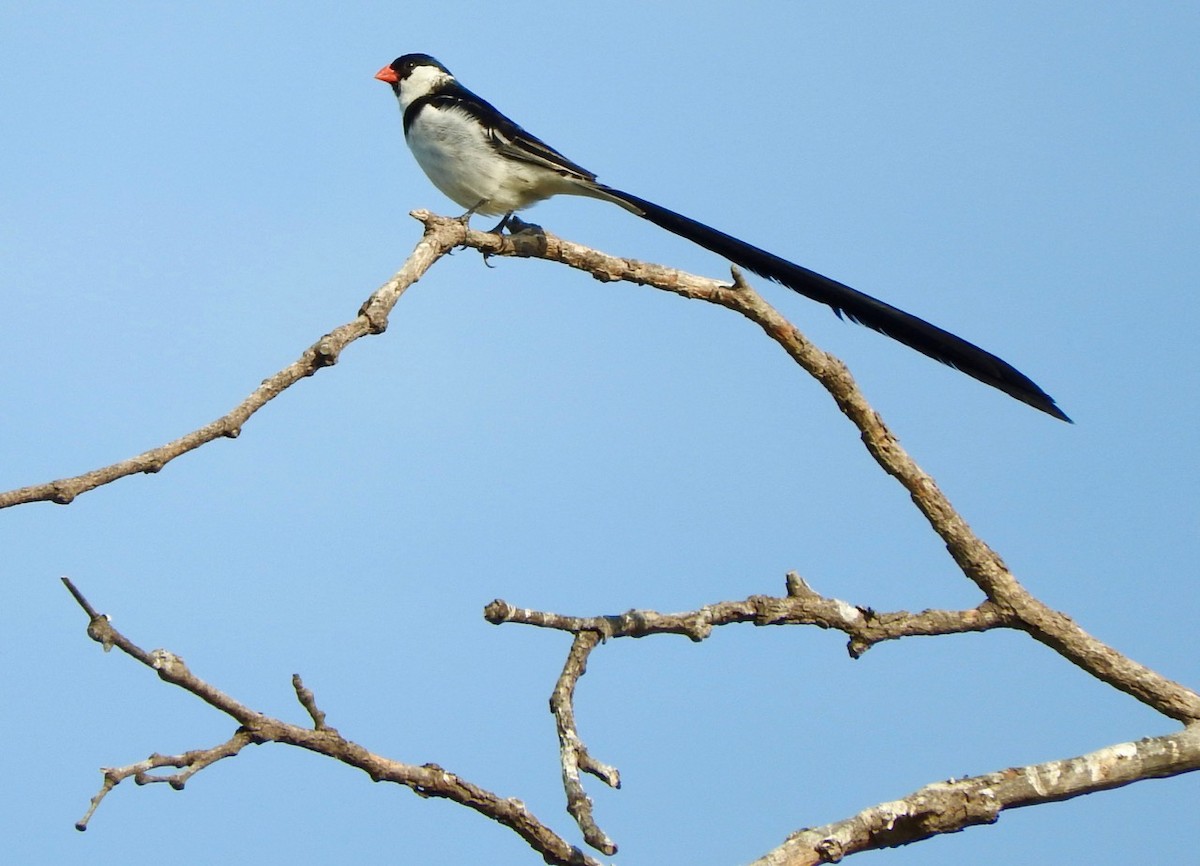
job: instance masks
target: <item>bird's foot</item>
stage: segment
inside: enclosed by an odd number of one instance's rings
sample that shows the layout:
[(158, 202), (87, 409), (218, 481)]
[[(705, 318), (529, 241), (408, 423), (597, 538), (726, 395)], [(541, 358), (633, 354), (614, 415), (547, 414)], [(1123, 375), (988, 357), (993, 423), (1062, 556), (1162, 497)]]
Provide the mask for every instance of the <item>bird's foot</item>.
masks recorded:
[(515, 219), (513, 211), (508, 211), (497, 225), (490, 229), (487, 233), (499, 235), (503, 234), (504, 229), (510, 225), (511, 221)]
[[(510, 237), (526, 231), (542, 232), (541, 226), (531, 223), (525, 222), (510, 211), (503, 218), (489, 233), (502, 237), (506, 228)], [(489, 261), (490, 253), (482, 252), (485, 265), (492, 267)]]
[[(481, 200), (455, 220), (461, 223), (465, 230), (470, 230), (470, 218), (476, 213), (477, 209), (485, 204), (487, 200)], [(464, 243), (454, 249), (464, 249), (468, 246)], [(447, 254), (451, 256), (455, 250), (449, 250)]]
[(542, 232), (543, 230), (540, 225), (524, 221), (518, 217), (510, 213), (506, 218), (505, 222), (510, 235), (517, 234), (526, 231)]

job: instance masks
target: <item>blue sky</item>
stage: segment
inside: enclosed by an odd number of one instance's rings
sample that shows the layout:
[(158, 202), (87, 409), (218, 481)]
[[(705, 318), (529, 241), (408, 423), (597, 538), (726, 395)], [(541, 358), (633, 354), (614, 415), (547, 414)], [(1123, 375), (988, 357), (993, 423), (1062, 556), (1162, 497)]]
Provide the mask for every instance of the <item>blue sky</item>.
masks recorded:
[[(901, 306), (998, 353), (1037, 380), (1078, 423), (1065, 426), (769, 283), (761, 291), (819, 344), (842, 357), (905, 445), (1032, 592), (1123, 652), (1185, 684), (1196, 684), (1197, 398), (1200, 247), (1200, 13), (1191, 4), (862, 2), (564, 4), (523, 10), (473, 3), (233, 4), (0, 4), (5, 171), (0, 174), (0, 293), (7, 343), (1, 489), (77, 474), (162, 443), (218, 417), (358, 307), (403, 261), (420, 235), (409, 209), (457, 210), (427, 183), (404, 148), (393, 94), (371, 75), (402, 52), (431, 52), (472, 88), (606, 181), (686, 213)], [(268, 745), (200, 774), (182, 792), (125, 785), (108, 797), (86, 835), (72, 830), (107, 767), (223, 741), (232, 724), (123, 657), (99, 653), (57, 578), (66, 574), (137, 643), (179, 652), (198, 674), (262, 711), (302, 721), (289, 681), (299, 671), (336, 727), (368, 748), (413, 763), (435, 762), (529, 807), (570, 839), (546, 700), (569, 643), (562, 635), (482, 622), (490, 599), (585, 616), (642, 607), (674, 611), (781, 589), (793, 568), (824, 593), (881, 610), (971, 606), (979, 601), (897, 486), (877, 470), (827, 396), (746, 322), (726, 311), (528, 261), (493, 261), (458, 252), (401, 299), (385, 335), (354, 344), (336, 367), (301, 383), (252, 419), (238, 440), (215, 442), (152, 475), (125, 479), (62, 507), (39, 503), (0, 513), (7, 639), (0, 665), (12, 862), (101, 863), (148, 851), (178, 863), (534, 863), (517, 837), (462, 809), (377, 785), (330, 761)], [(752, 860), (799, 827), (832, 821), (935, 780), (1059, 758), (1174, 728), (1016, 633), (908, 640), (849, 661), (836, 633), (727, 628), (699, 646), (671, 637), (613, 642), (596, 653), (578, 693), (581, 732), (596, 757), (622, 768), (623, 790), (591, 788), (600, 824), (623, 846), (618, 863), (732, 864)], [(1179, 862), (1194, 850), (1196, 778), (1184, 777), (1003, 815), (998, 825), (860, 859), (863, 863), (1011, 863), (1015, 850), (1040, 862)], [(722, 277), (724, 262), (598, 201), (554, 200), (529, 217), (579, 243)]]

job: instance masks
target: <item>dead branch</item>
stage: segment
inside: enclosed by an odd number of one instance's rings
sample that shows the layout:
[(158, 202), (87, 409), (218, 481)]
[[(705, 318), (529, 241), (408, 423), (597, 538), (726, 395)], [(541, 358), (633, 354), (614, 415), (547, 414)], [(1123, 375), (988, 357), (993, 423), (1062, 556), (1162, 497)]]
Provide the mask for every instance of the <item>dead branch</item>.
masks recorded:
[(78, 475), (0, 493), (0, 509), (26, 503), (46, 501), (64, 505), (70, 503), (79, 495), (124, 477), (139, 473), (156, 473), (172, 460), (219, 438), (236, 438), (244, 425), (257, 411), (294, 384), (337, 362), (343, 349), (362, 337), (386, 331), (389, 314), (403, 293), (459, 242), (456, 233), (445, 224), (428, 225), (421, 240), (399, 271), (366, 299), (355, 318), (324, 335), (304, 351), (296, 361), (266, 379), (244, 400), (226, 414), (206, 425), (179, 438), (122, 461)]
[(617, 769), (601, 763), (592, 758), (577, 731), (573, 703), (575, 686), (586, 670), (587, 657), (600, 641), (599, 635), (591, 630), (577, 633), (550, 700), (550, 708), (555, 718), (560, 747), (560, 761), (568, 811), (576, 821), (587, 843), (594, 848), (608, 855), (616, 854), (617, 846), (599, 827), (594, 820), (591, 800), (585, 792), (580, 777), (580, 771), (590, 773), (614, 788), (620, 788), (620, 778)]
[[(1077, 797), (1146, 779), (1178, 775), (1200, 769), (1200, 724), (1194, 723), (1176, 734), (1112, 746), (1083, 756), (928, 785), (901, 800), (881, 803), (847, 819), (818, 828), (798, 830), (782, 845), (755, 862), (755, 866), (803, 866), (840, 860), (857, 852), (897, 846), (999, 820), (1000, 811)], [(665, 634), (683, 635), (696, 642), (709, 637), (715, 627), (748, 622), (757, 626), (810, 625), (841, 631), (849, 636), (848, 650), (855, 659), (877, 642), (912, 636), (946, 635), (1020, 626), (989, 601), (970, 611), (927, 610), (916, 614), (900, 611), (883, 613), (818, 594), (797, 574), (788, 574), (786, 597), (752, 596), (742, 601), (720, 602), (687, 612), (664, 614), (649, 610), (633, 610), (614, 616), (576, 617), (516, 607), (498, 599), (484, 609), (485, 618), (494, 624), (509, 622), (569, 632), (576, 636), (550, 703), (559, 727), (564, 781), (570, 803), (586, 803), (585, 819), (571, 810), (583, 828), (585, 820), (594, 828), (589, 801), (580, 787), (574, 747), (578, 742), (572, 705), (575, 685), (585, 671), (587, 656), (604, 640)]]
[[(134, 472), (156, 472), (168, 461), (215, 438), (236, 436), (246, 420), (285, 388), (335, 362), (345, 346), (364, 335), (382, 332), (398, 297), (442, 255), (460, 245), (491, 255), (541, 258), (584, 270), (603, 282), (623, 280), (723, 306), (751, 320), (824, 387), (857, 430), (872, 459), (903, 486), (966, 577), (978, 587), (985, 599), (973, 610), (880, 613), (814, 592), (801, 578), (790, 574), (786, 597), (753, 596), (676, 615), (634, 610), (618, 616), (576, 617), (516, 608), (498, 599), (485, 613), (491, 622), (517, 622), (571, 632), (576, 636), (550, 702), (557, 722), (567, 806), (591, 846), (610, 854), (617, 846), (596, 825), (579, 773), (589, 772), (613, 786), (620, 784), (617, 770), (591, 759), (578, 733), (573, 706), (574, 691), (591, 652), (605, 639), (677, 633), (701, 641), (716, 627), (742, 621), (760, 625), (810, 625), (843, 631), (855, 658), (878, 642), (910, 636), (960, 633), (1002, 627), (1023, 630), (1082, 669), (1171, 718), (1190, 724), (1200, 720), (1200, 695), (1118, 653), (1030, 595), (994, 551), (979, 538), (871, 408), (842, 362), (814, 346), (754, 290), (734, 268), (732, 285), (693, 276), (661, 266), (609, 256), (533, 228), (505, 237), (471, 230), (462, 222), (419, 211), (412, 215), (425, 224), (425, 236), (401, 271), (367, 300), (356, 319), (327, 334), (225, 416), (193, 433), (123, 462), (76, 477), (0, 494), (0, 507), (34, 501), (70, 502), (78, 494)], [(1194, 726), (1175, 736), (1116, 746), (1077, 758), (928, 786), (902, 800), (878, 805), (842, 822), (798, 833), (760, 863), (831, 862), (856, 851), (892, 846), (994, 820), (1002, 809), (1076, 796), (1146, 778), (1196, 770)], [(420, 795), (450, 798), (514, 829), (550, 862), (594, 863), (542, 825), (518, 801), (499, 798), (431, 764), (416, 767), (374, 755), (328, 728), (312, 694), (296, 677), (292, 685), (315, 727), (306, 729), (263, 716), (195, 677), (179, 657), (162, 649), (147, 653), (126, 640), (67, 583), (90, 617), (89, 634), (108, 648), (115, 646), (239, 722), (239, 729), (227, 743), (177, 756), (159, 756), (105, 773), (105, 782), (80, 825), (85, 826), (104, 796), (124, 778), (178, 785), (212, 762), (237, 754), (246, 744), (281, 742), (319, 752), (364, 770), (374, 779), (405, 784)], [(155, 777), (150, 771), (167, 766), (183, 769), (180, 773)]]
[[(176, 756), (152, 755), (146, 760), (121, 768), (104, 770), (104, 783), (76, 828), (84, 830), (102, 800), (118, 783), (132, 776), (138, 784), (167, 781), (174, 790), (182, 790), (187, 779), (221, 759), (238, 755), (245, 746), (273, 742), (298, 747), (326, 756), (366, 773), (375, 782), (390, 782), (406, 786), (422, 797), (448, 798), (512, 829), (549, 863), (567, 866), (599, 866), (598, 862), (570, 844), (536, 819), (520, 800), (501, 797), (431, 763), (418, 766), (386, 758), (342, 737), (336, 729), (327, 726), (311, 695), (296, 676), (293, 681), (300, 702), (314, 719), (313, 729), (291, 724), (256, 712), (193, 674), (180, 656), (161, 648), (147, 653), (114, 627), (106, 615), (98, 614), (69, 579), (63, 578), (64, 583), (89, 616), (88, 635), (108, 649), (114, 647), (155, 670), (161, 679), (186, 690), (240, 723), (232, 739), (215, 747), (190, 751)], [(183, 768), (183, 772), (166, 776), (153, 776), (150, 771), (163, 767)]]
[(796, 573), (787, 575), (787, 595), (782, 597), (754, 595), (743, 600), (712, 603), (693, 611), (666, 614), (648, 610), (631, 610), (619, 615), (592, 617), (578, 617), (515, 607), (498, 598), (484, 609), (485, 619), (494, 624), (509, 622), (569, 632), (576, 635), (594, 633), (602, 638), (641, 637), (658, 634), (678, 634), (697, 642), (708, 638), (715, 627), (749, 622), (757, 626), (807, 625), (841, 631), (849, 637), (848, 652), (856, 659), (877, 643), (912, 636), (932, 636), (984, 631), (998, 627), (1014, 627), (994, 605), (986, 601), (976, 608), (962, 611), (927, 610), (914, 614), (906, 611), (882, 612), (818, 594)]
[(535, 229), (498, 240), (496, 236), (468, 229), (459, 222), (418, 210), (412, 215), (425, 224), (459, 228), (461, 244), (492, 255), (542, 258), (582, 270), (605, 282), (620, 280), (646, 285), (734, 310), (755, 323), (825, 388), (858, 431), (867, 450), (884, 471), (900, 483), (937, 534), (964, 575), (974, 582), (1002, 617), (1092, 675), (1171, 718), (1186, 723), (1200, 719), (1200, 695), (1125, 656), (1088, 634), (1066, 615), (1052, 609), (1033, 597), (1015, 578), (998, 555), (975, 534), (926, 472), (920, 468), (869, 404), (843, 363), (806, 340), (802, 333), (750, 287), (735, 268), (732, 286), (645, 262), (611, 256)]
[[(173, 790), (183, 790), (187, 780), (201, 770), (222, 759), (236, 755), (246, 746), (254, 742), (252, 735), (246, 729), (239, 729), (228, 741), (208, 749), (193, 750), (177, 755), (152, 754), (146, 760), (118, 768), (102, 768), (104, 779), (101, 789), (91, 799), (87, 813), (74, 825), (78, 831), (85, 831), (97, 808), (110, 791), (127, 778), (133, 777), (137, 785), (156, 783), (168, 783)], [(182, 772), (166, 775), (155, 775), (151, 771), (164, 767), (181, 768)]]
[(1147, 779), (1168, 777), (1200, 769), (1200, 725), (1192, 725), (1174, 734), (1113, 745), (1078, 757), (1005, 770), (976, 777), (949, 780), (928, 785), (902, 799), (879, 804), (841, 821), (793, 833), (784, 843), (754, 862), (753, 866), (808, 866), (836, 862), (854, 853), (909, 844), (939, 834), (955, 832), (974, 825), (995, 823), (1003, 810), (1069, 799)]

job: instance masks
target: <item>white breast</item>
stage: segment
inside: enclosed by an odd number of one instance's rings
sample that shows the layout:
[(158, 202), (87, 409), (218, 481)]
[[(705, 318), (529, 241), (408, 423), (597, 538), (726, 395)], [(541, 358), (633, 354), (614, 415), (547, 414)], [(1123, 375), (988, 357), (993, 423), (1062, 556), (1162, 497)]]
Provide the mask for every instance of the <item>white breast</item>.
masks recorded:
[(464, 110), (457, 108), (437, 108), (425, 105), (405, 133), (406, 141), (419, 165), (437, 188), (457, 204), (483, 215), (498, 215), (525, 208), (554, 194), (575, 191), (572, 184), (556, 172), (543, 167), (506, 158), (497, 153), (482, 127)]

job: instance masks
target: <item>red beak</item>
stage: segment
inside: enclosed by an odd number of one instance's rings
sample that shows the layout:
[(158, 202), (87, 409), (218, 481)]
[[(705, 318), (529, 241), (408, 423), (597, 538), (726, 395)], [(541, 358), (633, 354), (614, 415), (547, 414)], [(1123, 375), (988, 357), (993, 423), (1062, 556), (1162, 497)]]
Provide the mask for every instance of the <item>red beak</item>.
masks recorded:
[(389, 83), (395, 83), (398, 81), (398, 77), (395, 71), (389, 66), (385, 66), (378, 71), (374, 77), (379, 80)]

